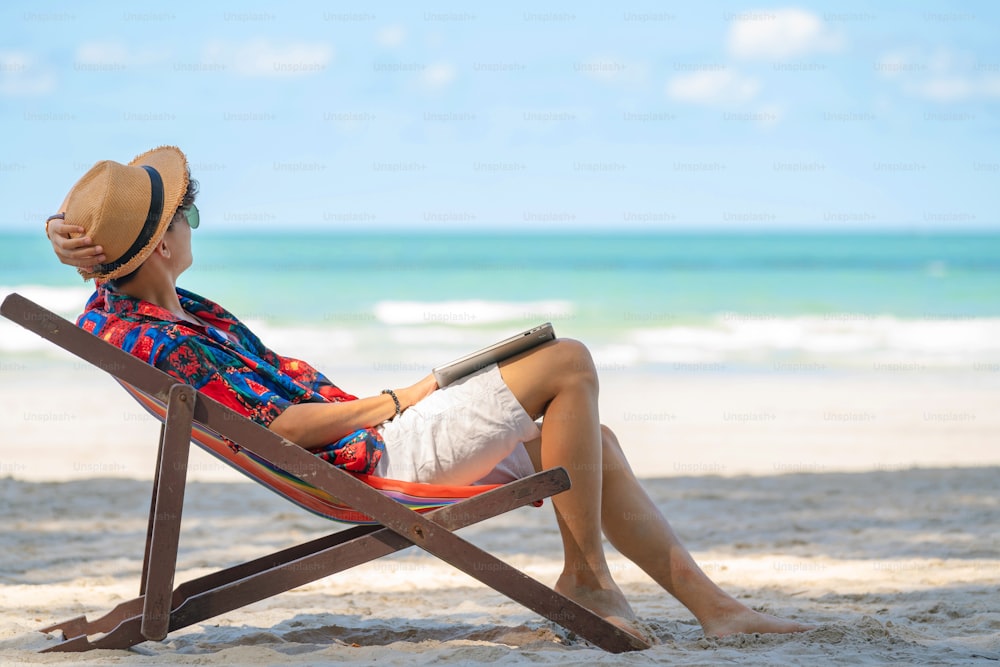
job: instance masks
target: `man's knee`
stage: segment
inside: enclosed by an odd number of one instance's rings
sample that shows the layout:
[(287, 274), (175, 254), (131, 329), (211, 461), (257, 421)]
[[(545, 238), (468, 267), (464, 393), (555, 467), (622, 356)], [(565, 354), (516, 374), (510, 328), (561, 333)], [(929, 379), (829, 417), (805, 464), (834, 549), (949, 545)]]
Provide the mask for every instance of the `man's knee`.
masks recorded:
[(597, 371), (590, 350), (581, 342), (575, 339), (559, 338), (557, 346), (560, 356), (560, 372), (568, 376), (573, 376), (578, 381), (593, 381), (596, 385), (597, 379)]

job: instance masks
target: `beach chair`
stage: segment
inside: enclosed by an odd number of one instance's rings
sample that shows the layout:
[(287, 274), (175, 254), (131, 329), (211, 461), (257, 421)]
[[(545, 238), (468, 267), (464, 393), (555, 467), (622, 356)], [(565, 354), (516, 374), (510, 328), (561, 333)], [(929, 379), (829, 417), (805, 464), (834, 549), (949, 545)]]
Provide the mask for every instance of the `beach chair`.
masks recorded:
[[(124, 649), (148, 640), (162, 641), (171, 632), (415, 545), (598, 647), (614, 653), (648, 648), (646, 643), (455, 534), (458, 529), (541, 500), (570, 488), (566, 470), (557, 467), (505, 485), (462, 487), (402, 483), (351, 474), (336, 467), (164, 373), (17, 294), (9, 294), (0, 306), (0, 314), (110, 374), (162, 422), (139, 594), (92, 622), (81, 616), (43, 628), (42, 632), (63, 632), (64, 639), (43, 652)], [(253, 479), (305, 509), (332, 520), (358, 525), (174, 586), (189, 449), (192, 441)]]

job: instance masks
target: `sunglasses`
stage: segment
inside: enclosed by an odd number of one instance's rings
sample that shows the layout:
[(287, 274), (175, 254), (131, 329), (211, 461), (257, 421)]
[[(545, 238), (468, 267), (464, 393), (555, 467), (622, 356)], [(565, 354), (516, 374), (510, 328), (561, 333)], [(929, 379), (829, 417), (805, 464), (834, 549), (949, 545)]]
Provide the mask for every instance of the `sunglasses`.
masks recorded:
[(183, 215), (187, 223), (191, 229), (196, 229), (200, 224), (200, 215), (197, 208), (193, 203), (189, 207), (180, 209), (180, 211)]

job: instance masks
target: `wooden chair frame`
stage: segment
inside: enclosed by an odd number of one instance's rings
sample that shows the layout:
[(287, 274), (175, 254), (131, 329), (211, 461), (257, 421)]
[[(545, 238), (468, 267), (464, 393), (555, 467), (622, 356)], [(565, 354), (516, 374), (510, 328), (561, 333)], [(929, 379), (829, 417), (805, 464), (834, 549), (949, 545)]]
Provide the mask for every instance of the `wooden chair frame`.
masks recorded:
[[(64, 640), (44, 651), (81, 651), (99, 648), (123, 649), (148, 640), (163, 640), (168, 633), (415, 545), (602, 649), (615, 653), (649, 648), (646, 643), (457, 535), (455, 530), (565, 491), (571, 485), (564, 468), (550, 469), (426, 513), (412, 510), (358, 479), (206, 396), (16, 293), (6, 296), (0, 309), (3, 315), (168, 407), (161, 429), (139, 594), (92, 622), (82, 616), (42, 628), (42, 632), (63, 632)], [(355, 526), (174, 586), (189, 451), (194, 424), (199, 424), (273, 465), (371, 517), (378, 524)]]

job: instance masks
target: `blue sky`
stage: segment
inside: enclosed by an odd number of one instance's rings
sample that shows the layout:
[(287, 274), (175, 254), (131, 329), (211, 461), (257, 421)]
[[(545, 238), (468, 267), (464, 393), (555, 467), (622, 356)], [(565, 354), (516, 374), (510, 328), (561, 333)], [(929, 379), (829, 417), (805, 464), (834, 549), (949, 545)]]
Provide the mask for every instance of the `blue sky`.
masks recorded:
[(168, 3), (156, 9), (134, 3), (101, 3), (93, 10), (71, 2), (6, 2), (0, 10), (0, 164), (1, 230), (35, 230), (87, 168), (100, 159), (128, 160), (152, 146), (175, 143), (184, 149), (203, 188), (199, 200), (205, 226), (220, 230), (285, 225), (322, 229), (535, 228), (578, 229), (1000, 229), (1000, 117), (1000, 4), (989, 2), (894, 2), (713, 3), (706, 8), (678, 2), (568, 3)]

